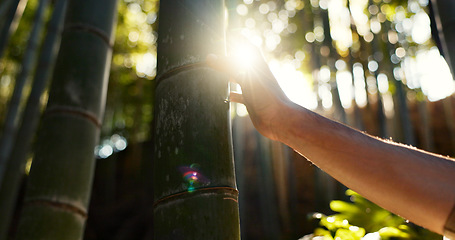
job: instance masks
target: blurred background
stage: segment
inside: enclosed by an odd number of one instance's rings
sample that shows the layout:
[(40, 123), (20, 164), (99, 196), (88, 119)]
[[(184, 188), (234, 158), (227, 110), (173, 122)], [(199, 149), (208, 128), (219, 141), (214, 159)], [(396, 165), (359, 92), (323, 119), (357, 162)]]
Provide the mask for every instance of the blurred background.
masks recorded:
[[(262, 50), (271, 69), (285, 92), (291, 100), (306, 108), (370, 134), (445, 155), (454, 156), (455, 147), (454, 102), (452, 94), (455, 90), (448, 53), (444, 51), (436, 26), (438, 16), (429, 0), (226, 0), (227, 34), (241, 34)], [(153, 205), (150, 199), (151, 184), (152, 127), (157, 56), (156, 50), (159, 0), (120, 0), (115, 40), (106, 106), (99, 144), (95, 150), (96, 170), (89, 215), (84, 239), (145, 239), (150, 237)], [(290, 148), (262, 137), (254, 128), (243, 105), (231, 103), (232, 131), (237, 182), (239, 193), (242, 239), (298, 239), (309, 233), (336, 239), (443, 239), (376, 206), (345, 187), (320, 170)], [(14, 90), (17, 75), (24, 64), (27, 46), (38, 7), (38, 0), (17, 0), (12, 6), (11, 24), (7, 28), (3, 25), (0, 43), (0, 121), (4, 122), (8, 105)], [(31, 150), (25, 169), (12, 226), (9, 232), (13, 236), (27, 175), (34, 157)], [(24, 86), (19, 110), (24, 108), (32, 83), (28, 79)], [(47, 100), (47, 89), (40, 99), (40, 105), (43, 110)], [(43, 13), (44, 22), (49, 20), (52, 6)]]

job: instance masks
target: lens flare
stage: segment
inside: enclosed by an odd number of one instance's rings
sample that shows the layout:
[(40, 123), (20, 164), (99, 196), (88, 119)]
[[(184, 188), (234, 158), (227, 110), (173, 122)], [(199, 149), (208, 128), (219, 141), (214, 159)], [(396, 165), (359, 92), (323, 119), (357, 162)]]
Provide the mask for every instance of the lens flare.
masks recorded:
[(186, 183), (188, 192), (193, 192), (197, 188), (206, 185), (210, 183), (209, 179), (208, 179), (200, 172), (198, 164), (192, 164), (189, 166), (183, 166), (179, 167), (179, 169), (183, 176), (184, 182)]
[(231, 53), (231, 54), (235, 60), (236, 67), (241, 71), (246, 71), (253, 66), (253, 64), (257, 61), (256, 58), (255, 53), (256, 55), (255, 49), (250, 45), (252, 44), (243, 44), (239, 42), (233, 46)]

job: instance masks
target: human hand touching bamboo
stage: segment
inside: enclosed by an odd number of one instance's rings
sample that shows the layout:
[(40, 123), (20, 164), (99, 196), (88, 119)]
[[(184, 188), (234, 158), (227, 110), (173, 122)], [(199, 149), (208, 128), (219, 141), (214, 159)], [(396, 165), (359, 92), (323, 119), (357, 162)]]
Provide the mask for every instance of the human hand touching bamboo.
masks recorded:
[(267, 137), (274, 140), (279, 140), (274, 126), (280, 122), (280, 111), (285, 107), (291, 103), (280, 87), (278, 83), (261, 54), (257, 48), (252, 48), (252, 56), (249, 56), (251, 62), (247, 64), (249, 66), (242, 65), (239, 61), (238, 57), (234, 57), (219, 56), (212, 54), (208, 55), (206, 60), (208, 65), (213, 68), (229, 75), (232, 82), (238, 83), (241, 87), (243, 93), (233, 92), (230, 93), (230, 100), (234, 102), (241, 103), (245, 105), (252, 121), (257, 130), (262, 134)]
[(207, 63), (210, 67), (228, 74), (234, 82), (238, 83), (242, 89), (242, 94), (236, 93), (231, 93), (230, 97), (232, 101), (245, 104), (254, 125), (259, 132), (270, 139), (281, 141), (306, 157), (313, 163), (348, 187), (359, 193), (379, 205), (415, 223), (438, 233), (447, 235), (455, 238), (455, 160), (389, 141), (385, 141), (356, 130), (321, 116), (290, 101), (283, 92), (260, 53), (257, 49), (250, 66), (246, 68), (236, 63), (236, 58), (212, 55), (207, 55)]

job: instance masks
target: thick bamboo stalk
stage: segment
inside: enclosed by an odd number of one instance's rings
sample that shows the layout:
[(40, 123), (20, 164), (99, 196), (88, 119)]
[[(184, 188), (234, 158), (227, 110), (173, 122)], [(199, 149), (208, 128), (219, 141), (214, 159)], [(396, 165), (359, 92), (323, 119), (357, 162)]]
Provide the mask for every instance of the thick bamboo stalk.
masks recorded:
[(29, 97), (27, 103), (12, 151), (8, 161), (3, 183), (0, 189), (0, 212), (3, 212), (0, 216), (0, 239), (5, 239), (7, 231), (9, 227), (21, 180), (24, 174), (25, 164), (30, 151), (31, 145), (39, 120), (40, 98), (47, 84), (56, 55), (60, 41), (60, 37), (63, 24), (63, 18), (65, 11), (67, 0), (58, 0), (54, 8), (52, 16), (48, 27), (47, 34), (40, 53), (37, 69), (34, 76), (34, 80), (31, 92)]
[(25, 86), (31, 72), (36, 61), (36, 56), (40, 38), (44, 24), (44, 13), (50, 2), (50, 0), (41, 0), (35, 14), (33, 27), (31, 32), (29, 38), (24, 57), (22, 62), (21, 69), (16, 79), (13, 94), (10, 100), (4, 123), (2, 135), (0, 139), (0, 185), (1, 185), (8, 159), (10, 155), (13, 145), (17, 129), (17, 124), (19, 117), (19, 110), (24, 86)]
[(228, 92), (228, 82), (224, 75), (205, 66), (204, 62), (207, 54), (212, 52), (221, 55), (225, 53), (224, 34), (224, 0), (167, 0), (160, 3), (160, 19), (158, 47), (158, 81), (156, 89), (155, 112), (154, 195), (154, 239), (239, 239), (240, 235), (239, 224), (238, 193), (236, 189), (230, 131)]
[(82, 239), (83, 229), (86, 218), (94, 167), (94, 148), (98, 140), (101, 121), (103, 115), (112, 47), (113, 31), (118, 1), (106, 0), (93, 1), (87, 0), (70, 0), (68, 5), (62, 38), (51, 85), (48, 104), (38, 134), (36, 149), (27, 187), (21, 219), (18, 228), (17, 239), (60, 239)]

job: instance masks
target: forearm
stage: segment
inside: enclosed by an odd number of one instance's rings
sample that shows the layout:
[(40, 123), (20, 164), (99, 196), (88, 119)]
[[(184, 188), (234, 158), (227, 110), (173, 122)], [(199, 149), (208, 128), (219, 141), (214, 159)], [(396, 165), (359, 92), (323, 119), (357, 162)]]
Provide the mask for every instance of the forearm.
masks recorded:
[(380, 140), (328, 119), (309, 111), (294, 104), (284, 106), (282, 117), (279, 118), (280, 123), (276, 123), (277, 129), (275, 133), (277, 139), (288, 145), (306, 157), (316, 165), (350, 188), (358, 192), (372, 201), (389, 210), (431, 230), (441, 233), (447, 217), (455, 202), (455, 163), (443, 157), (393, 143)]

